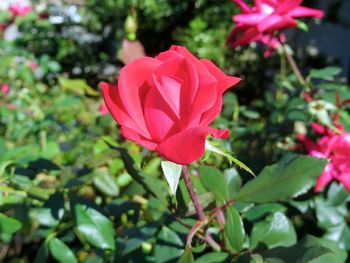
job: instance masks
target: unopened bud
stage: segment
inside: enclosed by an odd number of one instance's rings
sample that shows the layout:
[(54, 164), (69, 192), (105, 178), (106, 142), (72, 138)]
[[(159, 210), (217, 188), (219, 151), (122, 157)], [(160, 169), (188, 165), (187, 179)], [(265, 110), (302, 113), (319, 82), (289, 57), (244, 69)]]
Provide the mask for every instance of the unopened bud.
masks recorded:
[(136, 34), (138, 26), (137, 25), (137, 21), (135, 16), (133, 16), (129, 15), (126, 19), (124, 24), (125, 30), (127, 35), (132, 34)]

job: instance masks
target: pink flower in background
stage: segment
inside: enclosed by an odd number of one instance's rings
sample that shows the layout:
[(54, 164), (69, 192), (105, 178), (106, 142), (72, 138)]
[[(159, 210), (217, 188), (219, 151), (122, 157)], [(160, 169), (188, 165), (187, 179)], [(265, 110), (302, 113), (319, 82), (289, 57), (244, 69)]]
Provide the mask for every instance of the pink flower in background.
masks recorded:
[(322, 18), (324, 14), (323, 11), (300, 6), (302, 0), (254, 0), (255, 5), (251, 7), (242, 0), (231, 0), (239, 6), (241, 13), (233, 17), (233, 21), (235, 22), (235, 26), (228, 38), (226, 42), (228, 44), (232, 43), (230, 47), (234, 48), (242, 45), (246, 45), (252, 42), (261, 42), (267, 45), (269, 49), (265, 56), (269, 55), (271, 51), (279, 47), (282, 35), (276, 37), (275, 33), (286, 28), (292, 28), (297, 26), (298, 22), (295, 18), (306, 17), (313, 17)]
[(167, 160), (180, 164), (189, 164), (201, 158), (205, 150), (205, 140), (209, 134), (217, 138), (228, 138), (230, 131), (226, 129), (220, 130), (209, 126), (221, 111), (223, 93), (229, 88), (237, 84), (241, 79), (226, 75), (209, 60), (196, 58), (185, 47), (173, 46), (168, 51), (161, 53), (154, 58), (148, 57), (139, 58), (126, 65), (121, 71), (118, 81), (118, 85), (105, 83), (101, 83), (105, 102), (112, 116), (121, 127), (121, 132), (124, 137), (145, 147), (150, 150), (154, 150)]
[(0, 23), (0, 32), (3, 31), (5, 31), (7, 27), (7, 24), (3, 23)]
[(9, 91), (10, 88), (8, 84), (7, 83), (3, 83), (2, 85), (1, 83), (1, 92), (5, 95), (7, 95)]
[(323, 137), (315, 142), (308, 138), (302, 135), (298, 135), (299, 140), (303, 142), (309, 154), (315, 157), (328, 159), (329, 161), (325, 169), (318, 179), (316, 184), (315, 191), (319, 191), (333, 180), (336, 180), (343, 184), (346, 189), (350, 192), (350, 134), (345, 131), (343, 127), (339, 126), (339, 134), (318, 124), (312, 124), (313, 129)]
[(103, 101), (100, 105), (98, 110), (101, 115), (103, 116), (108, 114), (109, 112), (109, 111), (105, 103)]
[(140, 41), (132, 41), (125, 39), (123, 39), (122, 43), (123, 55), (122, 59), (124, 64), (128, 64), (134, 60), (138, 58), (146, 56), (145, 55), (145, 51), (143, 46)]
[(12, 19), (16, 17), (17, 16), (24, 16), (28, 13), (32, 11), (32, 6), (27, 5), (23, 5), (18, 2), (9, 7), (9, 11), (11, 12)]
[(31, 61), (29, 61), (28, 66), (33, 70), (31, 71), (36, 71), (34, 70), (38, 69), (39, 66), (37, 66), (39, 65)]

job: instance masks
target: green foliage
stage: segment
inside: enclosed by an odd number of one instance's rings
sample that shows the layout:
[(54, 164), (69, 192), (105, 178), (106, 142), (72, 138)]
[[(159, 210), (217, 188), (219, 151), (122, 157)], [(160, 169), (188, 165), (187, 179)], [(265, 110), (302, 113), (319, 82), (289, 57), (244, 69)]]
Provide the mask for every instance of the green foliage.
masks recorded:
[(251, 236), (250, 245), (251, 247), (255, 248), (260, 242), (264, 244), (269, 248), (272, 248), (282, 246), (290, 246), (295, 244), (297, 239), (296, 238), (296, 233), (292, 224), (288, 218), (281, 212), (277, 212), (273, 214), (265, 221), (260, 222), (254, 225)]
[(230, 245), (236, 253), (237, 252), (241, 250), (243, 246), (245, 236), (245, 232), (242, 220), (237, 210), (233, 207), (229, 207), (226, 211), (226, 215), (225, 234), (226, 234), (230, 244)]
[(284, 159), (276, 165), (270, 166), (264, 169), (257, 177), (246, 184), (238, 193), (234, 199), (244, 202), (262, 203), (266, 202), (281, 201), (295, 197), (306, 192), (312, 185), (323, 170), (327, 162), (326, 160), (318, 159), (306, 156), (296, 156)]
[[(252, 255), (251, 257), (260, 258), (260, 261), (277, 262), (283, 262), (287, 263), (292, 262), (338, 262), (344, 262), (346, 256), (331, 242), (316, 238), (312, 236), (307, 236), (297, 244), (293, 246), (286, 248), (277, 248), (261, 253)], [(238, 260), (238, 262), (249, 262), (247, 257), (243, 257)]]
[(49, 241), (50, 252), (55, 260), (56, 260), (61, 263), (65, 262), (70, 263), (74, 263), (78, 262), (72, 251), (70, 249), (65, 243), (58, 239), (56, 238), (54, 238)]
[(102, 249), (106, 249), (115, 250), (115, 235), (113, 225), (109, 219), (99, 212), (90, 207), (80, 204), (76, 204), (74, 208), (75, 214), (75, 218), (79, 234), (89, 243), (94, 246)]

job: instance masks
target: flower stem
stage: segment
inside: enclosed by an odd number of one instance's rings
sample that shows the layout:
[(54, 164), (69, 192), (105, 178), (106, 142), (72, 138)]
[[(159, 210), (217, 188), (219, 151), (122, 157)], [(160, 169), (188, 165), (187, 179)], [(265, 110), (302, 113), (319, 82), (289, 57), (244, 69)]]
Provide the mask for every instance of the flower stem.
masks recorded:
[(188, 172), (188, 167), (185, 165), (183, 165), (183, 173), (185, 184), (195, 208), (197, 216), (199, 220), (199, 221), (204, 222), (206, 221), (206, 217), (204, 213), (203, 209), (194, 190), (190, 177), (189, 170)]
[(293, 57), (289, 52), (285, 44), (281, 44), (282, 48), (287, 59), (293, 71), (301, 85), (305, 86), (306, 82), (302, 74)]

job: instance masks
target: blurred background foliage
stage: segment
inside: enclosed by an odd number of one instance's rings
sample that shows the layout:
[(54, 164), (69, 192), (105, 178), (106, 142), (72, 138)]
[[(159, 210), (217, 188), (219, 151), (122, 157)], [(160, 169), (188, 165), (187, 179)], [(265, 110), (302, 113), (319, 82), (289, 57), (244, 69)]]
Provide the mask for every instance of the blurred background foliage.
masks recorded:
[[(194, 211), (181, 179), (176, 199), (170, 194), (160, 168), (160, 158), (153, 153), (146, 153), (138, 146), (122, 139), (111, 117), (98, 112), (102, 101), (98, 83), (102, 80), (115, 82), (122, 64), (120, 57), (121, 42), (126, 36), (125, 21), (135, 10), (137, 15), (137, 38), (143, 43), (147, 54), (154, 55), (174, 44), (184, 45), (199, 57), (211, 59), (227, 73), (242, 77), (243, 81), (239, 86), (225, 95), (223, 112), (214, 125), (232, 130), (230, 140), (221, 142), (221, 147), (233, 153), (257, 173), (291, 152), (304, 152), (295, 137), (296, 133), (306, 133), (309, 122), (320, 121), (326, 124), (336, 111), (340, 112), (342, 123), (350, 130), (349, 107), (337, 108), (335, 97), (338, 92), (342, 100), (350, 98), (350, 90), (343, 78), (339, 77), (341, 69), (336, 67), (323, 68), (329, 61), (322, 53), (315, 57), (304, 56), (306, 48), (296, 42), (290, 43), (307, 79), (309, 92), (319, 104), (309, 104), (303, 98), (303, 89), (280, 55), (276, 53), (269, 59), (263, 59), (263, 46), (246, 47), (233, 50), (225, 47), (225, 40), (232, 27), (232, 15), (239, 11), (230, 0), (146, 0), (142, 1), (118, 0), (87, 0), (83, 1), (33, 1), (34, 10), (23, 17), (17, 17), (2, 34), (0, 41), (0, 83), (9, 85), (9, 92), (0, 94), (0, 261), (9, 262), (149, 262), (176, 262), (184, 252), (187, 233), (194, 223)], [(350, 247), (348, 194), (341, 185), (334, 183), (317, 196), (310, 191), (292, 201), (257, 205), (237, 202), (231, 212), (238, 211), (244, 223), (242, 247), (238, 249), (229, 245), (227, 250), (218, 252), (203, 244), (200, 239), (194, 241), (193, 253), (198, 262), (229, 262), (231, 258), (241, 253), (272, 249), (282, 245), (301, 251), (304, 243), (327, 247), (330, 251), (321, 262), (344, 262)], [(198, 163), (217, 166), (221, 170), (214, 173), (223, 183), (218, 189), (229, 189), (229, 196), (233, 197), (251, 176), (243, 171), (230, 166), (228, 161), (217, 155), (212, 155)], [(193, 177), (193, 182), (205, 208), (210, 209), (220, 202), (203, 178)], [(9, 23), (9, 11), (3, 10), (0, 14), (0, 23)], [(220, 222), (214, 222), (212, 228), (215, 238), (220, 237)], [(327, 239), (303, 239), (308, 234)], [(314, 5), (318, 1), (304, 1), (308, 5)], [(278, 228), (282, 221), (287, 228)], [(334, 106), (327, 109), (324, 102)], [(293, 252), (279, 250), (280, 254)], [(332, 11), (330, 18), (336, 17)]]

